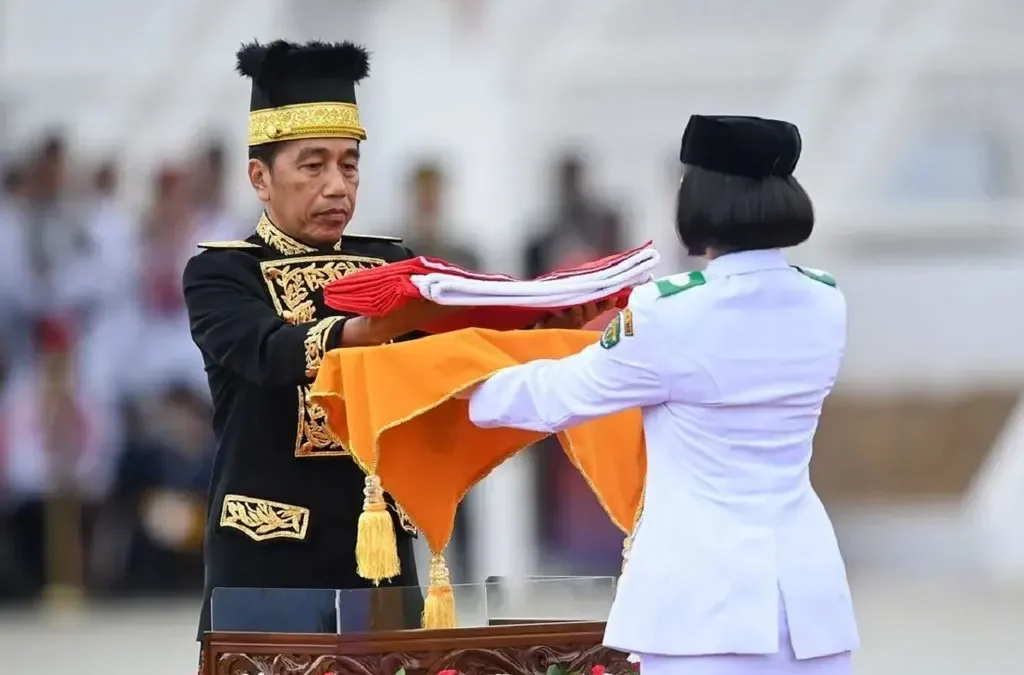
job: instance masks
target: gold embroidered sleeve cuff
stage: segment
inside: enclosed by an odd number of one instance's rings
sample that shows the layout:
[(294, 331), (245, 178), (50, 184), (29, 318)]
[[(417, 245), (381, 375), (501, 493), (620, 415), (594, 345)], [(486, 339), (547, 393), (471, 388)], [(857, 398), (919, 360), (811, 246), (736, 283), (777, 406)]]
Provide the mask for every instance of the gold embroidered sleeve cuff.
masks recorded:
[(306, 376), (313, 379), (317, 374), (324, 354), (331, 349), (337, 348), (341, 343), (341, 334), (344, 321), (344, 317), (333, 316), (319, 321), (311, 326), (304, 341), (305, 351)]

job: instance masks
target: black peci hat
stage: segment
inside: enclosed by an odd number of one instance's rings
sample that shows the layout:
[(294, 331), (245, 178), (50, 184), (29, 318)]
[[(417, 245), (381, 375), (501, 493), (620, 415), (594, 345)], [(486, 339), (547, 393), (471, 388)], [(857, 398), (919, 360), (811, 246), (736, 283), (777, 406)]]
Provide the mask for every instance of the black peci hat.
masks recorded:
[(789, 122), (754, 117), (732, 116), (712, 116), (692, 115), (685, 130), (681, 144), (680, 161), (685, 164), (720, 173), (758, 179), (774, 176), (785, 177), (793, 174), (801, 152), (801, 138), (798, 128)]

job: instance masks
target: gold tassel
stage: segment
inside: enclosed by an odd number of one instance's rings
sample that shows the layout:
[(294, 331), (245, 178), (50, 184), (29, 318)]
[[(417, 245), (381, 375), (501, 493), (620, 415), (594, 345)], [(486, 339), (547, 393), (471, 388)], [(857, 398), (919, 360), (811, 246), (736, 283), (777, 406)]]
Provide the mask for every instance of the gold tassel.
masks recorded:
[(432, 556), (429, 569), (429, 586), (422, 617), (422, 627), (426, 629), (447, 629), (456, 627), (455, 605), (449, 570), (443, 554), (437, 554)]
[(371, 580), (376, 584), (383, 580), (399, 575), (400, 568), (394, 524), (385, 501), (379, 477), (374, 474), (368, 474), (365, 480), (363, 510), (358, 519), (356, 550), (357, 570), (360, 577)]

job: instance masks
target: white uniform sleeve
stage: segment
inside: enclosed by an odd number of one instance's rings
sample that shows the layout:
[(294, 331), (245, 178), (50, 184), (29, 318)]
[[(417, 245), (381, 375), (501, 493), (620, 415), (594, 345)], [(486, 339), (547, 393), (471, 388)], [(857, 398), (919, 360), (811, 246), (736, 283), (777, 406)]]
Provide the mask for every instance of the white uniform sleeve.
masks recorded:
[(471, 421), (479, 427), (509, 427), (551, 433), (603, 416), (631, 408), (653, 406), (667, 401), (671, 393), (670, 377), (665, 366), (665, 343), (669, 342), (665, 329), (651, 317), (651, 307), (643, 311), (632, 306), (618, 313), (605, 331), (600, 341), (577, 354), (558, 360), (541, 360), (501, 370), (479, 386), (470, 397), (469, 413)]

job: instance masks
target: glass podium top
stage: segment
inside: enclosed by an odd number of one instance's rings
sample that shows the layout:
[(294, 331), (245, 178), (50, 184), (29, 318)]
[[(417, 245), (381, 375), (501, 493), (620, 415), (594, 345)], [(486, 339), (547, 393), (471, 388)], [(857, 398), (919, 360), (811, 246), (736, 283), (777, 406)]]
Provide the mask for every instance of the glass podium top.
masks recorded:
[[(213, 631), (232, 632), (340, 634), (419, 629), (427, 587), (402, 587), (390, 586), (366, 589), (291, 589), (215, 588), (211, 598), (211, 627)], [(607, 618), (615, 592), (616, 579), (612, 577), (530, 577), (517, 579), (493, 577), (482, 583), (453, 585), (457, 627), (462, 628), (533, 623), (603, 621)]]

